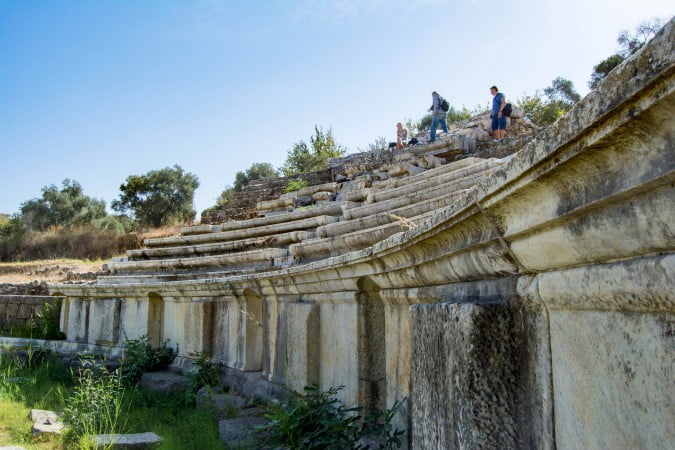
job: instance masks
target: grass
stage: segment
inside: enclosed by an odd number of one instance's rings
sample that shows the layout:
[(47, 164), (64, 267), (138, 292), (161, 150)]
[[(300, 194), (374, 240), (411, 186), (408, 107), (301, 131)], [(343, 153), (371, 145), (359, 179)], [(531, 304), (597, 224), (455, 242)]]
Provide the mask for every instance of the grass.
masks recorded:
[[(0, 354), (0, 446), (20, 445), (28, 449), (68, 449), (77, 447), (81, 444), (65, 443), (62, 437), (54, 436), (33, 438), (31, 434), (31, 423), (28, 417), (30, 409), (46, 409), (56, 411), (64, 411), (64, 399), (68, 399), (73, 393), (76, 385), (76, 380), (71, 371), (62, 366), (59, 361), (48, 356), (42, 361), (35, 360), (30, 365), (22, 365), (15, 362), (6, 354)], [(196, 408), (191, 404), (192, 399), (184, 395), (167, 395), (130, 388), (124, 391), (124, 415), (119, 432), (126, 433), (154, 432), (164, 439), (158, 449), (181, 449), (190, 450), (227, 449), (226, 445), (220, 441), (216, 423), (210, 410)]]

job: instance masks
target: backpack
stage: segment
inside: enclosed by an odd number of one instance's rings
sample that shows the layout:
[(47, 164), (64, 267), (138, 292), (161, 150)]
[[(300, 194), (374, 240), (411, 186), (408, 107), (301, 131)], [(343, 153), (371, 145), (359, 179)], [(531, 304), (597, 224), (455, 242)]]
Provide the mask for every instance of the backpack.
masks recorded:
[(442, 111), (447, 113), (449, 110), (449, 102), (439, 95), (439, 102), (440, 108)]
[(512, 106), (510, 103), (506, 103), (502, 111), (503, 116), (507, 117), (511, 117), (510, 116), (512, 112)]

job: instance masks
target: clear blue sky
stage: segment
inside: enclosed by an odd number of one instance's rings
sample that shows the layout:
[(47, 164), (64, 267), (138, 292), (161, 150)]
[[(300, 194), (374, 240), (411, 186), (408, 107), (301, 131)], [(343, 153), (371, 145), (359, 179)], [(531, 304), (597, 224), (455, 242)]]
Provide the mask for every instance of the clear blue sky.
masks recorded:
[(675, 13), (673, 1), (639, 0), (592, 1), (368, 0), (192, 0), (100, 0), (96, 1), (0, 0), (0, 213), (17, 213), (21, 202), (41, 195), (41, 187), (70, 178), (79, 181), (87, 195), (110, 202), (119, 195), (119, 186), (129, 176), (177, 164), (200, 178), (195, 204), (198, 213), (213, 204), (225, 185), (233, 182), (235, 173), (261, 161), (279, 167), (293, 143), (310, 138), (315, 124), (332, 129), (337, 140), (354, 152), (381, 135), (394, 141), (396, 121), (421, 117), (430, 103), (430, 91), (437, 90), (454, 105), (487, 105), (490, 85), (496, 84), (512, 100), (546, 86), (558, 75), (572, 80), (580, 94), (588, 93), (587, 84), (593, 65), (617, 50), (616, 34), (652, 17), (669, 18)]

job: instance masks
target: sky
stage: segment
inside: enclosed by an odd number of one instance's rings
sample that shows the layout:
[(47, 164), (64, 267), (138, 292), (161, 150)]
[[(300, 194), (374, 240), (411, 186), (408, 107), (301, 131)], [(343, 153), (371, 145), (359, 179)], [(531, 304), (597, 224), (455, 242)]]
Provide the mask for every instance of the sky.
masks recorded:
[(658, 0), (509, 0), (265, 0), (0, 0), (0, 213), (17, 213), (23, 201), (41, 196), (41, 188), (68, 178), (80, 182), (86, 195), (110, 202), (120, 196), (119, 186), (130, 176), (177, 165), (199, 177), (200, 186), (194, 194), (197, 213), (211, 206), (237, 173), (260, 161), (280, 167), (295, 142), (310, 140), (315, 124), (332, 131), (337, 141), (353, 153), (381, 136), (393, 142), (396, 122), (421, 118), (430, 104), (433, 89), (455, 106), (487, 106), (493, 83), (512, 101), (546, 87), (559, 75), (571, 80), (580, 94), (585, 95), (593, 66), (618, 50), (617, 34), (655, 17), (669, 20), (675, 13), (673, 1)]

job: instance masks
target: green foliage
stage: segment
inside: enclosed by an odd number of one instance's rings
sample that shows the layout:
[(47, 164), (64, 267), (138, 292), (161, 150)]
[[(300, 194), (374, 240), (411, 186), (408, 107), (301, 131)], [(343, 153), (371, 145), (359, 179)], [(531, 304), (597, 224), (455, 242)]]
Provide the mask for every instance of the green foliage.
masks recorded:
[(664, 20), (654, 18), (654, 19), (640, 23), (632, 32), (622, 31), (619, 35), (617, 39), (620, 49), (617, 53), (604, 59), (594, 67), (588, 85), (590, 89), (595, 89), (601, 80), (607, 76), (613, 69), (624, 61), (628, 57), (636, 52), (646, 44), (659, 30), (664, 25)]
[(169, 366), (175, 358), (177, 354), (177, 350), (167, 346), (169, 341), (164, 341), (159, 348), (153, 348), (150, 343), (148, 337), (144, 335), (138, 339), (126, 339), (124, 346), (125, 350), (123, 359), (120, 367), (121, 381), (125, 386), (135, 386), (145, 372), (162, 370)]
[(233, 187), (235, 192), (240, 192), (245, 185), (254, 180), (278, 177), (279, 173), (270, 163), (254, 163), (244, 172), (240, 171), (236, 173)]
[(289, 180), (288, 184), (284, 190), (285, 193), (297, 191), (305, 187), (309, 186), (309, 182), (307, 180), (301, 179), (296, 179), (292, 180)]
[(42, 187), (42, 197), (29, 200), (21, 204), (20, 209), (21, 221), (29, 231), (43, 231), (56, 226), (66, 227), (87, 225), (96, 219), (106, 216), (104, 201), (91, 198), (83, 194), (83, 189), (76, 180), (64, 179), (60, 190), (54, 185)]
[(361, 449), (370, 448), (363, 442), (364, 438), (376, 439), (380, 444), (379, 448), (386, 449), (400, 448), (401, 444), (400, 437), (404, 431), (394, 429), (391, 422), (402, 402), (395, 404), (393, 408), (385, 412), (378, 411), (365, 417), (358, 415), (362, 408), (347, 408), (335, 396), (344, 386), (322, 392), (315, 386), (305, 388), (305, 395), (294, 393), (290, 401), (286, 404), (273, 405), (266, 417), (272, 422), (259, 428), (268, 432), (277, 445), (296, 449), (329, 448), (340, 448)]
[(100, 230), (113, 232), (118, 235), (120, 235), (138, 230), (138, 224), (130, 217), (124, 214), (117, 215), (109, 215), (102, 218), (98, 219), (93, 222), (94, 227)]
[(526, 95), (518, 100), (518, 107), (522, 110), (524, 115), (535, 124), (541, 127), (547, 126), (553, 123), (569, 111), (580, 98), (580, 95), (575, 91), (572, 81), (559, 77), (552, 81), (551, 85), (543, 90), (543, 94), (537, 90), (533, 96)]
[(117, 433), (125, 427), (122, 422), (124, 407), (124, 390), (118, 373), (109, 373), (91, 359), (82, 359), (78, 377), (78, 383), (75, 387), (72, 394), (64, 401), (63, 419), (66, 426), (66, 441), (83, 441), (91, 434), (106, 434)]
[[(30, 408), (63, 411), (75, 391), (83, 382), (77, 382), (71, 371), (64, 368), (60, 361), (47, 354), (41, 359), (39, 350), (29, 353), (29, 362), (19, 363), (13, 357), (0, 353), (0, 440), (8, 436), (12, 444), (22, 444), (27, 448), (89, 448), (85, 441), (71, 441), (78, 437), (72, 434), (63, 437), (72, 440), (63, 442), (60, 436), (41, 437), (37, 443), (31, 434), (31, 424), (28, 418)], [(183, 395), (170, 395), (125, 387), (121, 408), (123, 420), (118, 419), (116, 428), (122, 433), (136, 433), (152, 431), (163, 437), (161, 449), (194, 450), (229, 448), (219, 438), (217, 425), (208, 409), (195, 409), (191, 403), (187, 403)], [(96, 380), (92, 378), (83, 383), (95, 394), (96, 404), (91, 405), (85, 401), (76, 400), (84, 416), (78, 414), (78, 419), (89, 419), (92, 408), (105, 413), (106, 409), (101, 407), (108, 392), (119, 389), (119, 384), (113, 383), (112, 388), (102, 392), (94, 388), (112, 380)], [(105, 372), (91, 366), (94, 377)], [(115, 407), (109, 411), (115, 412)]]
[(328, 159), (339, 157), (345, 154), (346, 149), (336, 142), (330, 127), (326, 133), (321, 126), (314, 125), (315, 130), (314, 135), (310, 137), (311, 150), (303, 140), (295, 144), (292, 149), (288, 151), (287, 157), (283, 165), (280, 169), (285, 176), (290, 176), (301, 173), (313, 172), (323, 170), (328, 167)]
[(22, 222), (19, 216), (8, 217), (3, 215), (3, 219), (0, 222), (0, 260), (5, 261), (10, 260), (22, 247), (26, 239), (27, 231)]
[(199, 387), (206, 385), (207, 386), (217, 386), (220, 382), (220, 366), (212, 361), (204, 354), (200, 354), (198, 358), (194, 363), (197, 367), (196, 381)]
[(615, 54), (603, 60), (593, 68), (593, 71), (591, 75), (591, 79), (589, 80), (588, 85), (590, 89), (595, 89), (601, 80), (607, 76), (613, 69), (624, 61), (625, 57), (620, 54)]
[(174, 167), (151, 171), (144, 175), (134, 175), (127, 177), (126, 182), (120, 186), (120, 199), (112, 201), (112, 208), (118, 212), (132, 211), (137, 221), (142, 225), (156, 227), (188, 222), (194, 218), (195, 212), (192, 206), (195, 191), (199, 185), (198, 177), (188, 172), (184, 172), (180, 166), (176, 165)]

